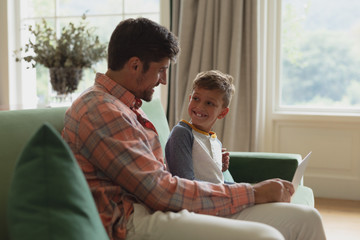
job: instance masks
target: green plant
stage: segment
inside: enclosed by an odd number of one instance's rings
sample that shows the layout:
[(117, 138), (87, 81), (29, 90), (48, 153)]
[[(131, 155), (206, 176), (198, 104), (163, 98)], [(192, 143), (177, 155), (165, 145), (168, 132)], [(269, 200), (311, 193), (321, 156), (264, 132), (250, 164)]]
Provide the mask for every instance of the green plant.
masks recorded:
[(21, 61), (22, 59), (32, 64), (32, 68), (36, 66), (36, 64), (41, 64), (48, 68), (90, 68), (95, 63), (106, 57), (106, 44), (100, 43), (98, 36), (94, 35), (95, 28), (89, 28), (84, 20), (86, 18), (84, 14), (83, 19), (77, 27), (71, 22), (66, 26), (62, 28), (60, 37), (57, 39), (55, 30), (48, 25), (44, 18), (41, 23), (34, 26), (30, 25), (28, 29), (31, 34), (31, 36), (24, 48), (14, 52), (17, 56), (19, 53), (24, 52), (26, 56), (16, 57), (16, 61)]

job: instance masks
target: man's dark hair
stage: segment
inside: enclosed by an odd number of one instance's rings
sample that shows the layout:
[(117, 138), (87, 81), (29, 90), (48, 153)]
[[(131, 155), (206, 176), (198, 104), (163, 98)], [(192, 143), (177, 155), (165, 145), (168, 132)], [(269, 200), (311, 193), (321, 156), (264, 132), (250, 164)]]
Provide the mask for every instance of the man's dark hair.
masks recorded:
[(137, 57), (144, 63), (144, 73), (148, 70), (150, 62), (158, 62), (167, 57), (172, 61), (175, 61), (180, 49), (178, 40), (176, 36), (164, 27), (146, 18), (138, 18), (136, 19), (128, 19), (120, 22), (112, 33), (108, 48), (108, 68), (112, 70), (117, 70), (122, 69), (126, 62), (132, 57)]

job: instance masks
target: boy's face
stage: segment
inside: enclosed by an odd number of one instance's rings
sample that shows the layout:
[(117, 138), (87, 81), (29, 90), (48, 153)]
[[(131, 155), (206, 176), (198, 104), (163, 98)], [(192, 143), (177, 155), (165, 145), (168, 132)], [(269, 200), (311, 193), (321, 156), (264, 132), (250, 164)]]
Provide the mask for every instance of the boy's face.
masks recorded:
[(223, 94), (218, 90), (209, 90), (201, 88), (195, 88), (189, 98), (190, 100), (188, 107), (188, 113), (191, 119), (192, 124), (197, 128), (205, 132), (209, 132), (217, 119), (221, 119), (225, 117), (229, 110), (229, 108), (223, 106), (224, 102), (223, 101)]

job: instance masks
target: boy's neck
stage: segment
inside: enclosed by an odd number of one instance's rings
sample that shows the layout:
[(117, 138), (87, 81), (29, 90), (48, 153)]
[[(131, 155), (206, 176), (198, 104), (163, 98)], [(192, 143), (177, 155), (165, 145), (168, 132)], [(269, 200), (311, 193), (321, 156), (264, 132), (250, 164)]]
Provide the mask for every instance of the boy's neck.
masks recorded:
[(191, 122), (189, 122), (185, 120), (181, 120), (181, 122), (183, 122), (190, 126), (192, 129), (196, 131), (205, 135), (209, 135), (213, 137), (216, 137), (216, 133), (212, 131), (205, 131), (196, 127), (196, 126), (192, 124), (191, 120), (189, 121)]

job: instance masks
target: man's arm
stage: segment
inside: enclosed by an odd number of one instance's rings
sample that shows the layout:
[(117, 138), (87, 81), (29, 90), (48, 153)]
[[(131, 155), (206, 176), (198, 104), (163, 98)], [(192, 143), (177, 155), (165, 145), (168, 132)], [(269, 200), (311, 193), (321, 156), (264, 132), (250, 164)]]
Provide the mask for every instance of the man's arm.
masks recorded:
[(98, 177), (108, 178), (107, 184), (114, 184), (114, 187), (119, 187), (135, 197), (152, 209), (164, 211), (179, 211), (183, 209), (199, 213), (214, 215), (228, 215), (238, 212), (244, 208), (254, 204), (254, 194), (251, 184), (217, 185), (203, 182), (191, 181), (185, 179), (174, 177), (166, 171), (162, 162), (162, 153), (161, 146), (155, 133), (151, 130), (144, 129), (136, 120), (136, 116), (130, 116), (120, 111), (110, 103), (105, 103), (97, 108), (102, 112), (89, 112), (83, 116), (79, 125), (80, 149), (81, 154), (99, 171)]
[[(268, 191), (269, 186), (280, 185), (276, 182), (270, 182), (253, 188), (250, 184), (235, 184), (231, 185), (192, 181), (172, 176), (165, 168), (162, 159), (162, 152), (160, 143), (156, 134), (151, 130), (144, 129), (129, 110), (126, 114), (110, 103), (104, 103), (97, 106), (97, 111), (88, 112), (82, 116), (74, 134), (78, 136), (74, 142), (77, 147), (76, 153), (93, 165), (96, 172), (90, 173), (91, 181), (97, 179), (99, 183), (92, 186), (93, 188), (106, 186), (110, 188), (120, 188), (116, 192), (129, 196), (133, 196), (153, 210), (170, 211), (179, 211), (183, 209), (204, 214), (224, 216), (236, 213), (255, 203), (255, 195), (257, 203), (271, 201), (288, 200), (282, 196), (278, 196), (279, 192), (284, 192), (284, 187), (275, 192)], [(113, 196), (118, 200), (123, 196)]]

